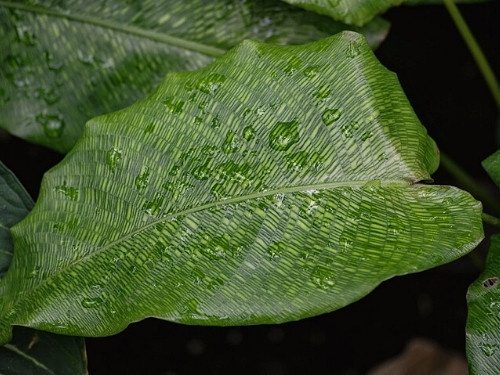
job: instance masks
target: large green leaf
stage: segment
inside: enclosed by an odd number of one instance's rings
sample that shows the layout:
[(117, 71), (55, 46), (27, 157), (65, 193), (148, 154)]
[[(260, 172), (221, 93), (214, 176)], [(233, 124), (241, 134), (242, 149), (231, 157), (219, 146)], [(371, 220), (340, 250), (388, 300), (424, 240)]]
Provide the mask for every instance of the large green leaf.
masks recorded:
[(491, 244), (485, 270), (479, 277), (469, 288), (467, 296), (468, 305), (467, 336), (466, 346), (470, 373), (472, 375), (498, 375), (500, 367), (500, 235), (491, 236)]
[[(434, 4), (443, 3), (443, 0), (282, 0), (288, 3), (322, 14), (327, 15), (336, 20), (350, 24), (361, 26), (373, 19), (377, 15), (382, 13), (391, 7), (399, 5), (404, 3), (412, 5), (425, 4)], [(457, 3), (472, 3), (485, 1), (487, 0), (458, 0)]]
[[(84, 124), (89, 118), (125, 107), (152, 90), (168, 71), (192, 70), (208, 64), (212, 59), (244, 39), (250, 38), (282, 44), (300, 44), (329, 36), (349, 27), (322, 16), (287, 5), (277, 0), (201, 0), (133, 1), (125, 2), (117, 0), (103, 2), (99, 0), (61, 2), (47, 1), (0, 1), (0, 96), (0, 127), (22, 138), (66, 153), (80, 136)], [(376, 45), (384, 38), (388, 30), (388, 22), (376, 20), (359, 31), (366, 34), (371, 44)]]
[(16, 252), (12, 266), (0, 285), (0, 292), (6, 296), (0, 307), (0, 338), (6, 340), (13, 325), (26, 325), (60, 333), (95, 336), (115, 333), (131, 322), (152, 316), (188, 324), (231, 325), (283, 322), (335, 310), (362, 297), (387, 278), (446, 263), (472, 250), (482, 237), (481, 206), (469, 194), (452, 187), (421, 184), (438, 165), (438, 151), (408, 103), (395, 75), (380, 65), (362, 36), (349, 31), (305, 46), (277, 46), (246, 41), (204, 69), (194, 72), (169, 74), (150, 96), (123, 110), (88, 121), (82, 139), (60, 164), (45, 175), (38, 201), (30, 215), (13, 229)]
[(10, 263), (12, 256), (12, 242), (10, 232), (10, 228), (24, 218), (33, 207), (33, 201), (13, 173), (9, 170), (0, 162), (0, 277), (5, 273)]
[[(38, 332), (27, 328), (19, 327), (15, 330), (13, 340), (8, 344), (0, 348), (0, 373), (5, 375), (16, 374), (60, 374), (77, 375), (86, 373), (86, 359), (84, 341), (80, 338), (60, 336), (43, 332)], [(1, 274), (8, 268), (12, 254), (12, 247), (9, 228), (27, 215), (33, 205), (31, 198), (19, 182), (13, 173), (0, 162), (0, 270)]]

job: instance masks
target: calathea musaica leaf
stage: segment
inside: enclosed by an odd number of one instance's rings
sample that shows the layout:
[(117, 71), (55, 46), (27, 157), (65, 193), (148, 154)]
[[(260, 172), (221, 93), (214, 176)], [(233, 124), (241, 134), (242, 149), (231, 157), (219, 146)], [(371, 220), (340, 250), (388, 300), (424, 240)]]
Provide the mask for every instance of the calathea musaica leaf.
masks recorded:
[[(66, 374), (71, 375), (86, 374), (86, 359), (84, 339), (75, 337), (67, 337), (20, 327), (16, 327), (12, 341), (0, 348), (0, 373), (5, 375), (24, 374), (54, 374), (61, 375)], [(8, 269), (12, 255), (12, 245), (10, 235), (10, 227), (25, 217), (32, 208), (33, 203), (30, 197), (13, 173), (0, 162), (0, 276)], [(0, 299), (4, 297), (0, 293)]]
[[(230, 0), (106, 1), (101, 0), (60, 2), (40, 0), (36, 1), (0, 1), (0, 127), (29, 141), (50, 147), (61, 152), (67, 152), (79, 137), (86, 121), (97, 115), (123, 108), (152, 90), (168, 71), (199, 69), (242, 40), (249, 38), (283, 44), (300, 44), (326, 37), (349, 27), (330, 18), (296, 8), (277, 0)], [(388, 32), (388, 23), (379, 19), (357, 31), (364, 32), (375, 47)]]
[(12, 325), (29, 326), (59, 333), (90, 336), (108, 335), (120, 331), (130, 323), (150, 316), (188, 324), (233, 325), (286, 322), (335, 310), (364, 296), (383, 280), (449, 262), (472, 250), (482, 238), (481, 207), (469, 194), (454, 187), (429, 185), (430, 175), (438, 166), (438, 150), (412, 110), (394, 74), (379, 63), (361, 34), (347, 32), (303, 46), (278, 46), (246, 41), (198, 72), (170, 73), (152, 94), (123, 110), (88, 121), (81, 139), (61, 163), (45, 175), (37, 205), (27, 218), (13, 228), (15, 251), (12, 265), (1, 283), (0, 340), (8, 341)]

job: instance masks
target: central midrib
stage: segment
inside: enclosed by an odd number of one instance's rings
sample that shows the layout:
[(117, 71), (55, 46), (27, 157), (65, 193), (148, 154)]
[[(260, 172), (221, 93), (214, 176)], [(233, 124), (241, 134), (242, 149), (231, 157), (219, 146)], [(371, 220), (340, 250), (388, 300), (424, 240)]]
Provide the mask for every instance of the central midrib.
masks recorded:
[[(243, 201), (261, 198), (278, 194), (283, 194), (301, 192), (306, 192), (312, 190), (322, 190), (346, 187), (357, 188), (362, 187), (371, 182), (375, 181), (379, 181), (381, 187), (406, 187), (416, 184), (407, 180), (380, 180), (372, 179), (370, 180), (358, 180), (315, 184), (295, 186), (258, 192), (217, 201), (170, 214), (128, 233), (124, 236), (81, 258), (43, 279), (36, 287), (31, 290), (32, 293), (46, 284), (55, 277), (63, 273), (69, 268), (109, 249), (120, 243), (124, 242), (133, 236), (145, 231), (149, 228), (163, 222), (178, 216), (188, 215), (193, 213), (228, 204), (238, 203)], [(17, 307), (21, 303), (26, 302), (25, 298), (13, 302)], [(8, 311), (5, 317), (9, 317), (10, 313)]]
[(39, 6), (26, 4), (14, 3), (6, 1), (0, 1), (0, 5), (9, 8), (61, 18), (65, 18), (70, 20), (93, 25), (145, 38), (177, 47), (201, 53), (209, 56), (216, 57), (223, 55), (226, 50), (192, 41), (177, 37), (167, 34), (150, 30), (143, 29), (135, 26), (127, 25), (108, 20), (104, 20), (91, 16), (83, 14), (79, 14), (63, 13), (59, 11), (49, 9)]

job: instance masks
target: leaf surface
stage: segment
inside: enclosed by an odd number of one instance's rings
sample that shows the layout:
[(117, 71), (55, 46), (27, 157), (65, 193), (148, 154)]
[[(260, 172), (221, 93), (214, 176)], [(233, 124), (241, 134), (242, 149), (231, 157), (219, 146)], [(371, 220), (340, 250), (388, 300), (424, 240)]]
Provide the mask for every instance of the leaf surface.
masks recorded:
[[(61, 152), (67, 152), (79, 137), (86, 121), (95, 116), (125, 107), (152, 90), (168, 72), (201, 68), (241, 40), (249, 38), (281, 44), (300, 44), (329, 36), (349, 27), (323, 16), (296, 8), (277, 0), (251, 0), (243, 2), (239, 0), (179, 0), (140, 2), (83, 0), (66, 2), (40, 1), (0, 1), (0, 125), (4, 129), (29, 141), (47, 146)], [(379, 19), (357, 31), (365, 32), (371, 44), (378, 45), (388, 32), (388, 23)]]
[(472, 375), (497, 375), (500, 368), (500, 235), (495, 235), (491, 237), (489, 253), (486, 263), (486, 268), (476, 281), (470, 286), (467, 294), (468, 308), (468, 315), (466, 331), (466, 347), (470, 373)]
[(497, 151), (482, 162), (483, 167), (488, 173), (497, 186), (500, 188), (500, 150), (497, 150)]
[[(335, 20), (355, 25), (361, 26), (366, 24), (376, 16), (384, 12), (391, 7), (403, 4), (415, 5), (426, 4), (442, 4), (443, 0), (282, 0), (288, 3), (322, 14), (330, 16)], [(474, 3), (488, 0), (458, 0), (457, 3)]]
[(246, 41), (204, 69), (192, 72), (170, 74), (150, 96), (123, 110), (93, 119), (87, 124), (82, 138), (64, 160), (45, 175), (39, 199), (30, 215), (13, 229), (16, 253), (9, 271), (0, 286), (0, 292), (6, 297), (0, 306), (0, 337), (7, 340), (12, 325), (25, 325), (67, 334), (95, 336), (117, 333), (131, 322), (151, 316), (187, 324), (235, 325), (285, 322), (332, 311), (363, 297), (384, 279), (446, 263), (471, 251), (482, 237), (481, 206), (469, 194), (452, 187), (421, 184), (438, 166), (438, 151), (411, 108), (394, 74), (381, 66), (362, 36), (348, 31), (305, 46), (278, 46)]
[[(34, 374), (61, 374), (76, 375), (86, 373), (86, 359), (84, 342), (82, 338), (66, 337), (38, 331), (22, 327), (16, 327), (13, 340), (6, 345), (0, 348), (0, 373), (7, 375), (21, 374), (25, 375)], [(25, 217), (32, 208), (33, 203), (30, 197), (13, 173), (0, 162), (0, 269), (2, 274), (7, 270), (12, 256), (12, 246), (9, 228)]]

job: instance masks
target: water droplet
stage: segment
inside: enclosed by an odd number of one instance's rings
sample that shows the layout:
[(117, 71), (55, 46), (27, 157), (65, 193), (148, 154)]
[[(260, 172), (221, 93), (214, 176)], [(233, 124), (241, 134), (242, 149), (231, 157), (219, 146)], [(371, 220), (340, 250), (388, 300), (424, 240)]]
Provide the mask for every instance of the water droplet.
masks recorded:
[(99, 297), (94, 297), (92, 298), (86, 298), (81, 301), (81, 305), (85, 308), (96, 308), (100, 306), (104, 301)]
[(324, 267), (315, 267), (311, 275), (311, 280), (313, 284), (320, 288), (325, 290), (330, 288), (334, 286), (335, 284), (335, 280), (330, 270)]
[(60, 138), (64, 130), (65, 124), (60, 115), (42, 113), (36, 116), (37, 122), (41, 124), (45, 133), (47, 137), (52, 138)]
[(369, 139), (373, 136), (373, 133), (371, 131), (367, 131), (362, 134), (361, 139), (363, 141), (365, 141)]
[(494, 343), (486, 343), (484, 342), (479, 345), (481, 350), (487, 357), (491, 357), (495, 354), (499, 347), (499, 345)]
[(114, 147), (109, 150), (108, 151), (106, 155), (106, 164), (113, 170), (115, 170), (117, 166), (121, 159), (122, 155), (121, 151), (115, 147)]
[(153, 199), (148, 201), (143, 204), (142, 208), (148, 215), (153, 216), (158, 216), (164, 203), (164, 199), (165, 198), (160, 195), (156, 195)]
[(227, 132), (226, 137), (222, 146), (222, 149), (224, 153), (229, 154), (234, 152), (238, 150), (239, 143), (237, 139), (236, 133), (231, 130)]
[(338, 109), (331, 109), (329, 108), (324, 111), (322, 115), (322, 119), (325, 125), (329, 126), (339, 119), (341, 115), (341, 111)]
[(38, 91), (40, 95), (44, 100), (48, 105), (56, 104), (55, 103), (60, 100), (60, 96), (58, 92), (53, 88), (52, 87), (50, 88), (42, 88)]
[(220, 74), (216, 73), (210, 73), (210, 74), (201, 80), (197, 86), (199, 90), (207, 94), (212, 94), (212, 95), (219, 89), (222, 84), (226, 79), (226, 77)]
[(219, 119), (218, 117), (214, 117), (211, 122), (210, 125), (211, 127), (215, 129), (219, 128), (221, 124)]
[(29, 276), (30, 280), (32, 278), (34, 278), (40, 273), (41, 267), (39, 266), (37, 266), (30, 272)]
[(278, 241), (273, 243), (266, 249), (266, 251), (271, 259), (275, 259), (280, 257), (284, 252), (285, 248), (285, 244), (281, 242)]
[(359, 43), (355, 41), (351, 41), (348, 46), (347, 51), (347, 55), (349, 58), (353, 58), (357, 56), (361, 53), (361, 49)]
[(255, 111), (256, 115), (259, 116), (263, 116), (266, 112), (266, 110), (264, 106), (262, 106), (258, 107)]
[(86, 65), (92, 65), (94, 62), (94, 55), (91, 54), (81, 50), (78, 50), (77, 53), (77, 57), (79, 61)]
[(166, 101), (164, 102), (170, 113), (177, 114), (178, 114), (182, 113), (184, 104), (185, 104), (184, 101), (177, 100), (174, 98), (170, 97), (164, 100)]
[(304, 71), (304, 75), (309, 78), (313, 78), (317, 76), (319, 72), (319, 68), (316, 66), (309, 66), (311, 67), (307, 67)]
[(148, 186), (149, 182), (150, 175), (150, 171), (149, 167), (145, 166), (143, 166), (139, 174), (135, 179), (135, 186), (137, 190), (142, 190), (146, 188)]
[(246, 141), (250, 141), (254, 137), (255, 133), (255, 129), (251, 126), (248, 126), (243, 129), (243, 137)]
[(299, 141), (299, 122), (295, 120), (294, 121), (284, 122), (278, 122), (272, 129), (269, 136), (269, 144), (272, 149), (278, 151), (287, 151), (291, 146)]
[(59, 192), (66, 196), (69, 199), (73, 201), (77, 201), (79, 196), (79, 192), (77, 188), (69, 186), (68, 187), (65, 181), (64, 184), (55, 188), (55, 191)]
[(324, 85), (322, 87), (318, 89), (318, 90), (314, 95), (314, 97), (318, 99), (323, 100), (330, 96), (331, 92), (331, 90), (328, 86)]
[(298, 57), (294, 56), (288, 62), (283, 71), (288, 74), (291, 74), (298, 70), (302, 68), (303, 63)]
[(29, 30), (26, 26), (20, 26), (16, 27), (16, 34), (18, 41), (26, 45), (27, 46), (34, 46), (36, 42), (36, 38), (33, 32)]
[(212, 172), (211, 168), (209, 166), (209, 162), (207, 161), (203, 164), (198, 166), (191, 171), (191, 175), (196, 179), (202, 181), (207, 180), (210, 176)]

